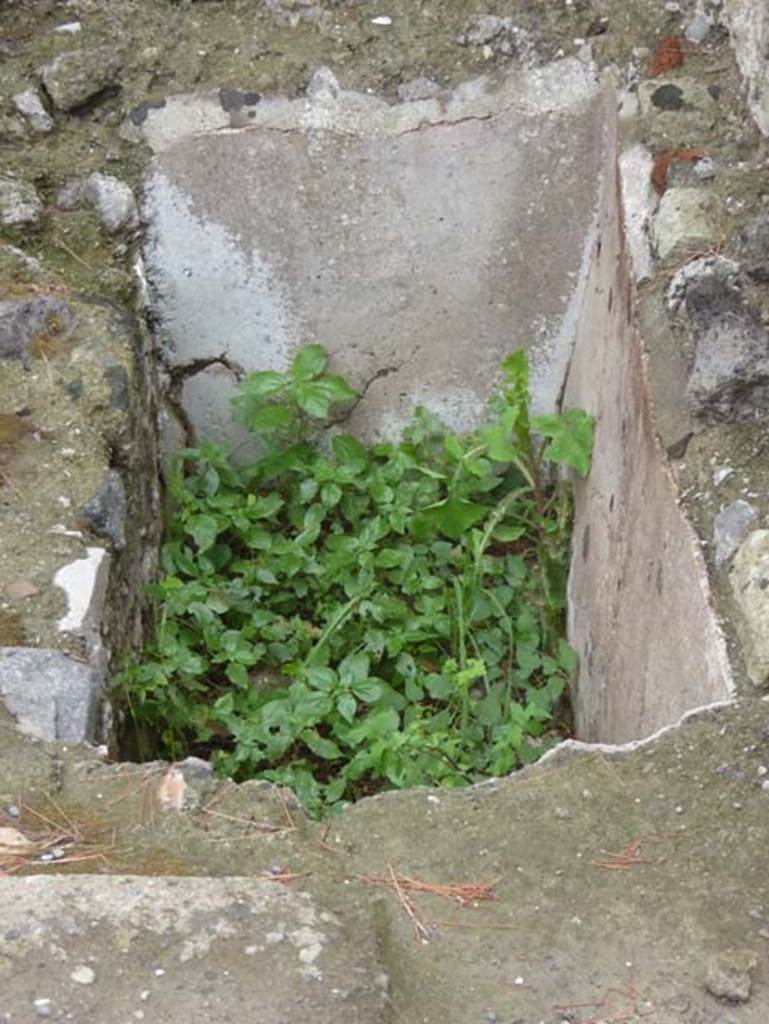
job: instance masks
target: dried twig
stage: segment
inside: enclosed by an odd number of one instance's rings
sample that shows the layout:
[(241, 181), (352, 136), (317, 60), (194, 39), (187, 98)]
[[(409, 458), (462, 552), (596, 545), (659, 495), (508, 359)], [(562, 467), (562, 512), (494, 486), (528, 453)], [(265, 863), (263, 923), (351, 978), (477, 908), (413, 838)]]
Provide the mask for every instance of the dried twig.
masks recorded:
[(388, 872), (393, 886), (397, 894), (402, 905), (411, 919), (414, 926), (416, 937), (423, 941), (429, 941), (429, 933), (427, 928), (421, 918), (421, 913), (408, 896), (399, 881), (398, 877), (389, 863), (388, 865)]
[(387, 867), (391, 873), (390, 877), (373, 875), (357, 876), (359, 880), (368, 884), (386, 887), (392, 887), (396, 884), (405, 891), (415, 891), (431, 893), (454, 900), (465, 906), (473, 905), (479, 902), (496, 899), (493, 889), (499, 878), (490, 883), (460, 883), (440, 884), (421, 881), (400, 874), (393, 876), (392, 869)]
[(658, 865), (664, 862), (664, 858), (656, 859), (651, 859), (641, 855), (641, 844), (651, 838), (657, 838), (657, 836), (649, 835), (638, 837), (627, 844), (619, 853), (607, 853), (604, 859), (591, 861), (593, 866), (606, 870), (627, 870), (636, 865)]

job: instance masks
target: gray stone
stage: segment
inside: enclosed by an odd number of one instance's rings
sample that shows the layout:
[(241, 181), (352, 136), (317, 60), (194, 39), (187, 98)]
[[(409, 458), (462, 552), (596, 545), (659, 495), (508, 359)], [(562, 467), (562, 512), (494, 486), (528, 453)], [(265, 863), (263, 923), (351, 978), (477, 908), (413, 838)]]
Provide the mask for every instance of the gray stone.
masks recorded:
[(439, 84), (432, 79), (422, 76), (401, 84), (398, 89), (398, 97), (403, 102), (407, 102), (428, 99), (437, 95), (441, 92), (441, 88)]
[(697, 44), (702, 44), (713, 26), (713, 19), (709, 16), (705, 10), (703, 0), (699, 0), (694, 14), (687, 24), (685, 31), (685, 36), (688, 41)]
[(750, 533), (740, 547), (734, 559), (730, 575), (730, 583), (740, 614), (738, 625), (748, 676), (756, 686), (764, 686), (769, 680), (769, 530), (757, 530)]
[(712, 158), (708, 157), (704, 157), (695, 161), (693, 165), (693, 171), (695, 176), (701, 180), (709, 180), (715, 177), (716, 171), (716, 165)]
[(108, 471), (104, 481), (97, 494), (84, 505), (82, 514), (90, 529), (99, 536), (108, 539), (116, 550), (121, 550), (125, 545), (126, 494), (121, 475), (113, 469)]
[(533, 43), (528, 33), (514, 24), (512, 18), (486, 14), (472, 16), (456, 39), (457, 44), (468, 46), (482, 46), (488, 48), (488, 53), (498, 52), (506, 56), (518, 56), (529, 60), (533, 55)]
[(695, 79), (679, 77), (675, 78), (652, 78), (641, 82), (638, 91), (640, 113), (644, 121), (646, 144), (655, 150), (669, 148), (704, 145), (716, 118), (718, 107), (705, 82)]
[(105, 229), (111, 233), (134, 228), (139, 224), (138, 208), (132, 191), (128, 185), (116, 177), (98, 172), (94, 172), (85, 179), (71, 181), (59, 191), (56, 201), (58, 207), (63, 210), (72, 210), (85, 203), (94, 207)]
[(687, 397), (693, 412), (698, 415), (733, 420), (751, 420), (769, 408), (769, 335), (754, 313), (746, 307), (740, 291), (724, 280), (712, 275), (702, 277), (687, 287), (685, 306), (696, 341), (696, 354), (687, 385)]
[(722, 203), (715, 193), (699, 188), (669, 188), (662, 197), (652, 228), (652, 245), (659, 259), (683, 258), (716, 241), (720, 234), (723, 218)]
[[(674, 274), (667, 292), (667, 305), (671, 313), (678, 312), (687, 295), (691, 285), (695, 290), (714, 279), (738, 294), (741, 286), (740, 273), (740, 264), (719, 255), (711, 255), (688, 261)], [(692, 299), (692, 311), (684, 305), (684, 313), (694, 312), (697, 300)]]
[(758, 515), (758, 510), (743, 500), (739, 499), (732, 502), (717, 514), (714, 521), (715, 562), (720, 567), (729, 561), (738, 548), (749, 526), (754, 522)]
[(115, 85), (122, 63), (115, 49), (109, 45), (95, 48), (72, 50), (60, 54), (40, 70), (43, 83), (56, 108), (65, 111), (74, 110), (93, 100), (108, 87)]
[(512, 19), (489, 15), (476, 15), (470, 19), (458, 41), (463, 45), (470, 45), (477, 46), (487, 44), (501, 35), (508, 32), (512, 26)]
[(85, 181), (82, 193), (83, 200), (93, 205), (107, 231), (113, 233), (121, 230), (135, 228), (138, 224), (138, 209), (133, 193), (128, 185), (114, 176), (94, 172)]
[(91, 666), (75, 660), (55, 650), (18, 647), (0, 648), (0, 699), (16, 720), (17, 727), (27, 735), (46, 740), (86, 741), (95, 739), (97, 732), (103, 682)]
[(31, 87), (13, 96), (12, 101), (16, 109), (27, 121), (32, 129), (37, 132), (43, 134), (50, 132), (54, 126), (54, 121), (46, 109), (37, 91)]
[(76, 209), (83, 201), (83, 195), (85, 184), (85, 179), (77, 179), (69, 182), (58, 191), (56, 198), (56, 207), (67, 212)]
[(44, 337), (48, 340), (62, 340), (68, 336), (74, 325), (74, 316), (69, 305), (61, 299), (53, 296), (38, 296), (30, 298), (0, 301), (0, 357), (20, 359), (26, 361), (29, 357), (29, 348), (37, 340)]
[(2, 1007), (11, 1020), (27, 1021), (42, 989), (59, 1019), (118, 1024), (138, 1018), (132, 1011), (145, 1006), (147, 1021), (177, 1022), (203, 1018), (209, 1024), (256, 1019), (262, 1024), (308, 1021), (318, 1024), (381, 1024), (393, 1018), (387, 995), (388, 978), (380, 965), (374, 928), (364, 914), (346, 913), (340, 920), (315, 899), (273, 881), (250, 878), (162, 878), (98, 875), (0, 878), (0, 903), (3, 907), (3, 933), (20, 928), (24, 939), (13, 943), (0, 934), (0, 953), (7, 968)]
[(764, 283), (769, 283), (769, 212), (762, 212), (751, 218), (738, 235), (738, 253), (747, 273), (755, 280)]
[(37, 224), (43, 213), (43, 204), (34, 187), (30, 184), (11, 177), (0, 177), (0, 223), (7, 227), (19, 227)]
[(725, 1002), (739, 1004), (749, 1002), (752, 984), (750, 972), (745, 969), (745, 965), (728, 958), (723, 957), (718, 959), (708, 967), (705, 979), (705, 987), (712, 996)]

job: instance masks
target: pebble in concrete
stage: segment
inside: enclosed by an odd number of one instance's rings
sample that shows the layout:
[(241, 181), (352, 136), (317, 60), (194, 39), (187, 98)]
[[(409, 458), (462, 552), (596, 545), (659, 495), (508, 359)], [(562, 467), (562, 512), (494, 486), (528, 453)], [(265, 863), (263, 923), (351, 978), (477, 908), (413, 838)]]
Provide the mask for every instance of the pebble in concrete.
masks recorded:
[(0, 182), (0, 224), (10, 228), (27, 226), (36, 224), (41, 218), (43, 213), (43, 204), (34, 187), (30, 184), (11, 177), (1, 177)]
[(86, 965), (79, 965), (70, 974), (71, 979), (77, 983), (83, 985), (88, 985), (93, 984), (96, 979), (95, 971), (90, 967)]
[(731, 587), (740, 613), (738, 628), (742, 642), (748, 676), (755, 685), (762, 686), (769, 680), (769, 530), (757, 530), (750, 533), (740, 547), (735, 557), (730, 576)]

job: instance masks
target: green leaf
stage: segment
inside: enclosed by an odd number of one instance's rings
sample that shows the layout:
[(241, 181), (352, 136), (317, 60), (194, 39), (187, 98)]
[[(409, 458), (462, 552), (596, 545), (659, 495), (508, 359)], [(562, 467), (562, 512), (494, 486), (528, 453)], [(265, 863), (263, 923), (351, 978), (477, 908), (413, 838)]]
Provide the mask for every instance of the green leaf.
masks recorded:
[(355, 696), (365, 703), (371, 704), (375, 703), (381, 698), (383, 690), (382, 686), (374, 680), (366, 680), (352, 685), (352, 691)]
[(348, 401), (356, 397), (356, 393), (341, 377), (331, 376), (325, 376), (316, 380), (297, 382), (294, 389), (295, 398), (301, 409), (313, 418), (322, 420), (328, 418), (331, 405)]
[(328, 483), (323, 486), (321, 490), (321, 501), (324, 506), (328, 508), (332, 508), (338, 504), (342, 496), (342, 491), (340, 487), (333, 483)]
[(332, 439), (332, 448), (338, 460), (343, 463), (350, 465), (358, 465), (365, 464), (368, 459), (366, 448), (361, 442), (351, 435), (340, 435)]
[(268, 568), (257, 568), (255, 575), (256, 579), (261, 583), (278, 585), (278, 579), (272, 571)]
[(370, 658), (368, 654), (363, 652), (348, 655), (340, 664), (338, 670), (340, 679), (343, 685), (350, 687), (367, 679), (369, 675)]
[(334, 760), (342, 757), (342, 752), (335, 742), (329, 739), (321, 737), (316, 729), (305, 730), (300, 737), (313, 753), (326, 760)]
[(511, 543), (521, 538), (525, 533), (525, 527), (521, 526), (510, 526), (500, 525), (494, 529), (492, 536), (497, 541), (504, 543)]
[(287, 385), (286, 377), (281, 373), (274, 371), (260, 371), (249, 374), (242, 382), (239, 387), (240, 394), (245, 398), (262, 400), (274, 395)]
[(338, 698), (336, 706), (338, 712), (345, 721), (352, 723), (357, 710), (357, 702), (351, 693), (343, 693)]
[(309, 685), (316, 689), (323, 691), (329, 691), (333, 688), (337, 681), (337, 676), (333, 669), (321, 666), (312, 666), (305, 669), (305, 674)]
[(583, 478), (589, 473), (594, 437), (594, 419), (589, 413), (579, 409), (569, 409), (558, 415), (545, 415), (532, 418), (532, 428), (551, 440), (544, 450), (543, 456), (551, 461), (574, 468)]
[(415, 515), (412, 521), (412, 532), (420, 539), (426, 539), (437, 531), (454, 540), (460, 539), (472, 525), (486, 517), (490, 511), (488, 507), (462, 498), (453, 497), (422, 511)]
[(219, 532), (220, 527), (217, 519), (212, 516), (203, 514), (190, 519), (186, 525), (186, 530), (193, 538), (201, 554), (211, 548), (215, 542)]
[(246, 688), (250, 682), (247, 670), (245, 665), (235, 662), (231, 662), (227, 667), (226, 672), (227, 678), (235, 685), (241, 688)]
[(308, 381), (320, 375), (323, 371), (327, 363), (327, 355), (323, 346), (316, 344), (311, 344), (303, 347), (297, 352), (292, 363), (291, 372), (295, 381)]
[(249, 495), (249, 499), (247, 505), (250, 517), (259, 519), (272, 517), (283, 505), (284, 501), (278, 493), (274, 492), (265, 496), (259, 496)]
[(251, 431), (258, 433), (268, 433), (288, 429), (294, 423), (295, 417), (293, 410), (287, 406), (279, 404), (270, 404), (252, 408), (245, 407), (243, 418), (246, 425)]
[(500, 365), (509, 385), (514, 391), (528, 394), (529, 382), (529, 370), (527, 354), (525, 350), (519, 349), (506, 356)]
[(576, 671), (578, 667), (578, 656), (572, 647), (564, 639), (559, 639), (558, 644), (558, 665), (569, 675), (573, 675)]

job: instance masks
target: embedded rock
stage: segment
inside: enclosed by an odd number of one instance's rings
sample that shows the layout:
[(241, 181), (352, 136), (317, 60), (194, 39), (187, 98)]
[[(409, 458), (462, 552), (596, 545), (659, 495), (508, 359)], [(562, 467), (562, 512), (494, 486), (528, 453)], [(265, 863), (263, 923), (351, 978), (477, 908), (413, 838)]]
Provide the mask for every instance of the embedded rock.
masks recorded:
[(105, 229), (111, 233), (134, 228), (139, 224), (138, 208), (132, 191), (126, 183), (115, 177), (98, 172), (94, 172), (86, 178), (72, 181), (59, 191), (56, 200), (57, 208), (68, 211), (75, 209), (84, 203), (94, 207)]
[(659, 259), (682, 258), (715, 241), (719, 234), (723, 214), (721, 202), (714, 193), (698, 188), (670, 188), (662, 196), (652, 230), (652, 243)]
[(72, 50), (59, 55), (40, 70), (43, 83), (55, 107), (64, 111), (72, 111), (97, 98), (99, 94), (109, 87), (116, 84), (116, 79), (121, 67), (121, 61), (115, 49), (109, 45), (96, 48)]
[(432, 79), (427, 77), (421, 76), (400, 85), (398, 89), (398, 97), (401, 102), (408, 102), (429, 99), (438, 95), (441, 91), (440, 85)]
[(125, 489), (120, 474), (113, 469), (107, 472), (105, 479), (98, 493), (86, 503), (83, 509), (83, 518), (94, 533), (109, 540), (117, 551), (125, 547), (125, 528), (126, 500)]
[(41, 134), (46, 134), (54, 128), (54, 121), (46, 109), (37, 91), (31, 87), (13, 96), (13, 103), (16, 109), (25, 119), (34, 131)]
[(43, 204), (34, 187), (30, 184), (11, 177), (0, 177), (0, 224), (12, 228), (33, 225), (39, 221), (43, 213)]
[(652, 78), (641, 83), (638, 90), (639, 104), (647, 135), (647, 144), (656, 150), (684, 147), (697, 147), (704, 143), (718, 113), (717, 103), (704, 82), (688, 78)]
[(769, 682), (769, 530), (756, 530), (749, 534), (737, 552), (730, 576), (731, 587), (740, 613), (738, 628), (742, 642), (748, 676), (755, 685), (761, 686)]
[(714, 535), (715, 557), (716, 565), (721, 566), (728, 562), (736, 551), (749, 526), (754, 522), (758, 515), (757, 510), (747, 502), (738, 499), (730, 503), (716, 515), (714, 522)]
[(90, 666), (51, 649), (19, 647), (0, 647), (0, 699), (15, 718), (17, 727), (27, 735), (46, 740), (89, 741), (97, 736), (102, 687), (102, 682), (95, 670)]
[(761, 212), (755, 216), (748, 222), (740, 233), (738, 243), (740, 256), (742, 260), (746, 271), (755, 281), (765, 284), (769, 283), (769, 213)]
[(687, 288), (685, 308), (693, 327), (697, 347), (695, 358), (687, 385), (687, 397), (693, 412), (698, 415), (735, 420), (751, 420), (769, 408), (769, 335), (753, 312), (745, 305), (740, 290), (725, 280), (712, 275), (701, 278)]
[(67, 336), (74, 326), (74, 315), (69, 305), (62, 300), (53, 296), (36, 296), (23, 299), (0, 301), (0, 358), (14, 358), (26, 361), (29, 357), (30, 346), (42, 338), (60, 340)]

